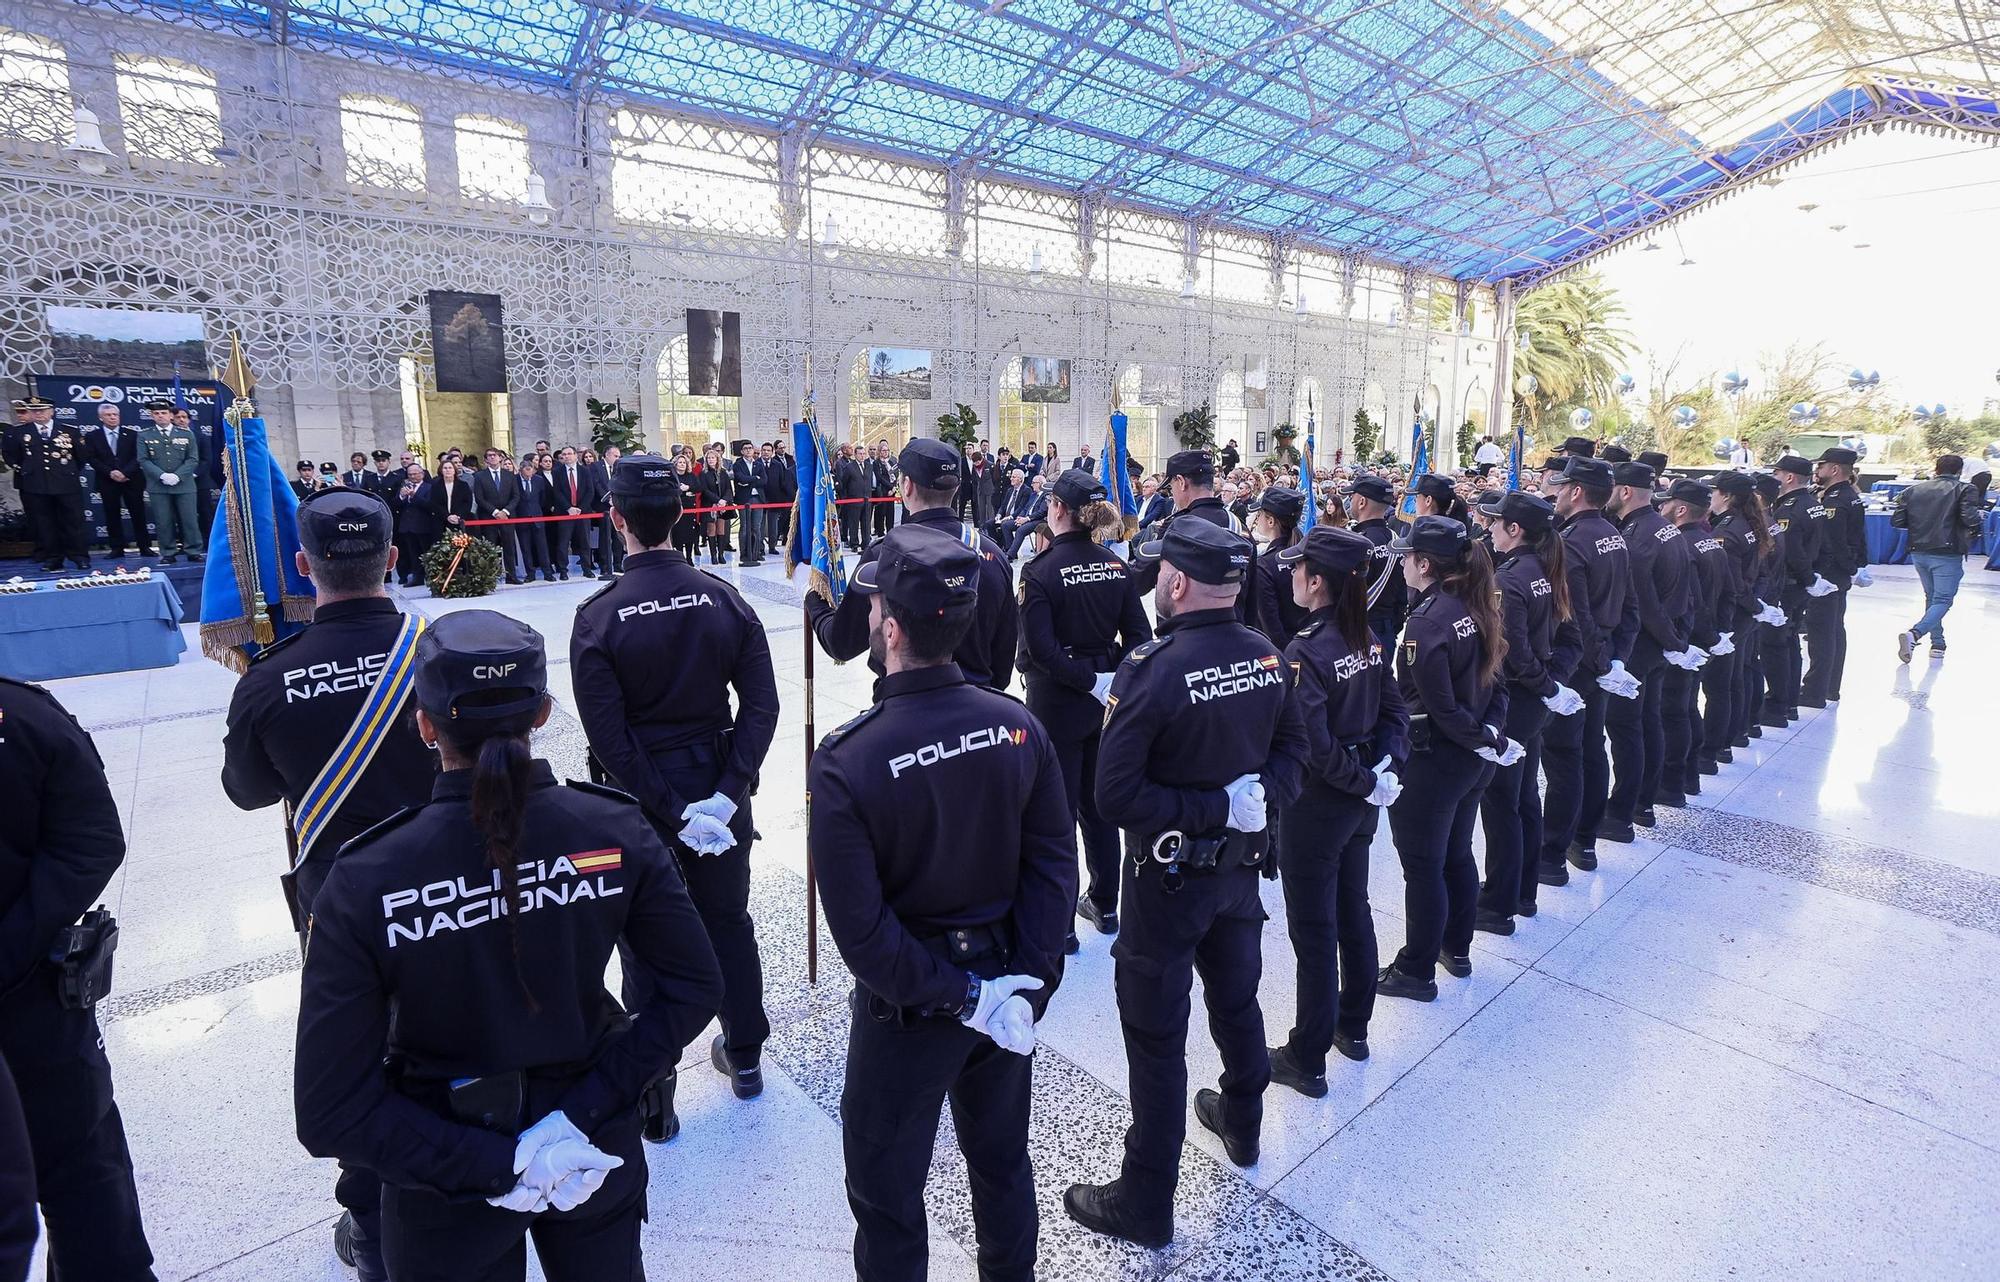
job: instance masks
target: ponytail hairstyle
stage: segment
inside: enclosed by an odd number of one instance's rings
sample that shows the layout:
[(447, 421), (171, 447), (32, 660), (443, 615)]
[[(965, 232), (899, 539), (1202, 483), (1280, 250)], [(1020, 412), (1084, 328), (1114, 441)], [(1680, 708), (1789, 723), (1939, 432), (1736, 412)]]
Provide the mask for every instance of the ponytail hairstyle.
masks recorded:
[(1553, 591), (1554, 616), (1557, 621), (1568, 621), (1572, 616), (1573, 608), (1565, 571), (1566, 550), (1558, 531), (1551, 527), (1537, 531), (1523, 530), (1523, 546), (1539, 558)]
[(1477, 626), (1483, 653), (1479, 676), (1482, 685), (1490, 687), (1497, 679), (1508, 649), (1500, 607), (1500, 596), (1491, 557), (1484, 543), (1472, 541), (1465, 556), (1454, 562), (1446, 562), (1422, 553), (1413, 554), (1429, 567), (1438, 591), (1458, 599)]
[(1332, 620), (1352, 653), (1366, 655), (1374, 639), (1368, 624), (1369, 590), (1369, 560), (1344, 573), (1335, 571), (1306, 557), (1303, 563), (1304, 571), (1325, 580), (1330, 586)]
[(1725, 512), (1740, 519), (1747, 525), (1751, 539), (1756, 548), (1756, 561), (1766, 561), (1775, 551), (1775, 542), (1769, 535), (1770, 520), (1767, 508), (1760, 495), (1753, 492), (1746, 495), (1725, 495)]
[[(533, 992), (521, 958), (517, 908), (519, 891), (518, 863), (525, 808), (530, 787), (532, 757), (529, 744), (531, 729), (547, 699), (527, 713), (500, 720), (436, 722), (434, 728), (456, 755), (475, 759), (470, 802), (472, 827), (482, 843), (489, 864), (498, 873), (504, 899), (516, 981), (530, 1014), (538, 1014), (541, 1008)], [(518, 691), (506, 691), (504, 700), (518, 699)], [(461, 699), (460, 706), (477, 706), (473, 699)]]
[(1096, 500), (1072, 509), (1072, 517), (1080, 527), (1090, 532), (1093, 541), (1101, 544), (1121, 538), (1123, 518), (1119, 509), (1107, 500)]

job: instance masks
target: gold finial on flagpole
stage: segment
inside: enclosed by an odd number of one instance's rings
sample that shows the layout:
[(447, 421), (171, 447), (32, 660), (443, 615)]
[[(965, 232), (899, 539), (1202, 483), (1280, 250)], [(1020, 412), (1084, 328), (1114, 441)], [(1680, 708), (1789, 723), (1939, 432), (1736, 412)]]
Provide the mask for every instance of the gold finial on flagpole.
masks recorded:
[(227, 365), (219, 378), (236, 397), (227, 414), (233, 424), (243, 418), (256, 416), (252, 399), (256, 381), (244, 354), (238, 333), (232, 329), (230, 333), (230, 353)]

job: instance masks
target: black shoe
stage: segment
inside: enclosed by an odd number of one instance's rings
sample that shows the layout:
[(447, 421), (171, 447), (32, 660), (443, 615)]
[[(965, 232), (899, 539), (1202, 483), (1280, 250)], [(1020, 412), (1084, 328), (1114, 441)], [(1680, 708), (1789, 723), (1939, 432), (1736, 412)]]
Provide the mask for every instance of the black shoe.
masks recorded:
[(1801, 711), (1799, 707), (1794, 706), (1787, 709), (1786, 714), (1787, 723), (1799, 721), (1801, 715)]
[(1125, 1206), (1117, 1182), (1100, 1185), (1079, 1183), (1071, 1185), (1063, 1194), (1064, 1209), (1074, 1221), (1096, 1232), (1125, 1240), (1150, 1249), (1164, 1248), (1174, 1241), (1171, 1211), (1163, 1221), (1149, 1221), (1138, 1216)]
[(1447, 952), (1441, 952), (1438, 961), (1438, 966), (1453, 977), (1462, 979), (1469, 978), (1472, 972), (1472, 966), (1469, 954), (1451, 954)]
[(506, 579), (506, 583), (510, 585), (519, 586), (524, 584), (524, 580), (518, 576), (509, 575)]
[(126, 550), (122, 547), (115, 547), (107, 549), (106, 555), (112, 559), (120, 558), (125, 556)]
[(1633, 823), (1634, 827), (1653, 828), (1657, 823), (1656, 813), (1651, 806), (1638, 808), (1634, 813)]
[(148, 557), (153, 557), (159, 555), (153, 546), (141, 546), (138, 550), (138, 555)]
[(569, 577), (570, 577), (567, 571), (561, 571), (558, 578), (562, 581), (568, 581)]
[(1763, 727), (1778, 728), (1783, 728), (1789, 723), (1782, 711), (1768, 711), (1760, 714), (1758, 718), (1758, 725)]
[(350, 1212), (344, 1211), (334, 1226), (333, 1243), (336, 1256), (343, 1264), (356, 1270), (357, 1282), (387, 1282), (388, 1276), (379, 1243), (361, 1231)]
[(649, 1143), (664, 1144), (674, 1139), (680, 1132), (680, 1123), (674, 1106), (677, 1081), (677, 1073), (670, 1069), (667, 1074), (651, 1083), (642, 1092), (639, 1103), (643, 1139)]
[(1802, 697), (1798, 706), (1803, 709), (1824, 709), (1827, 705), (1827, 700)]
[(1353, 1037), (1336, 1031), (1333, 1042), (1334, 1048), (1344, 1056), (1357, 1062), (1368, 1060), (1370, 1052), (1365, 1037)]
[(1272, 1082), (1290, 1088), (1309, 1098), (1323, 1098), (1329, 1091), (1324, 1073), (1308, 1074), (1299, 1064), (1288, 1046), (1270, 1049), (1269, 1056)]
[[(1598, 839), (1627, 844), (1634, 842), (1636, 837), (1632, 824), (1621, 824), (1608, 820), (1600, 822), (1594, 835)], [(1581, 868), (1585, 866), (1572, 857), (1572, 863)], [(1594, 859), (1590, 867), (1595, 868)]]
[(1598, 867), (1598, 861), (1594, 846), (1587, 846), (1573, 841), (1566, 854), (1569, 864), (1583, 871), (1593, 871)]
[(1073, 931), (1066, 935), (1064, 950), (1065, 956), (1073, 956), (1078, 954), (1080, 950), (1080, 939)]
[(1116, 910), (1102, 908), (1087, 898), (1079, 900), (1076, 914), (1095, 926), (1099, 933), (1107, 936), (1117, 934), (1120, 926)]
[(1378, 974), (1376, 991), (1378, 996), (1399, 997), (1422, 1002), (1436, 1001), (1438, 990), (1434, 980), (1420, 980), (1401, 971), (1392, 964), (1386, 967)]
[(1546, 886), (1565, 886), (1570, 880), (1566, 863), (1560, 862), (1553, 864), (1543, 861), (1538, 861), (1537, 872), (1537, 883)]
[(1719, 765), (1733, 762), (1733, 751), (1728, 747), (1722, 747), (1711, 757), (1704, 757), (1698, 765), (1698, 773), (1705, 775), (1719, 774)]
[[(1763, 735), (1763, 728), (1761, 722), (1752, 724), (1747, 730), (1744, 737), (1747, 740), (1761, 739)], [(1747, 747), (1749, 743), (1745, 742), (1739, 746)]]
[(41, 567), (44, 572), (60, 572), (63, 568), (63, 563), (59, 560), (45, 563)]
[(1670, 791), (1658, 791), (1653, 798), (1652, 806), (1647, 808), (1650, 812), (1652, 807), (1663, 806), (1674, 808), (1687, 808), (1687, 795), (1682, 791), (1677, 789)]
[(1517, 902), (1515, 915), (1522, 917), (1533, 918), (1538, 914), (1538, 906), (1536, 901), (1523, 899)]
[(735, 1067), (725, 1047), (723, 1034), (717, 1034), (711, 1043), (711, 1064), (719, 1072), (730, 1079), (733, 1093), (740, 1100), (752, 1099), (760, 1095), (763, 1088), (760, 1064), (753, 1060), (748, 1067)]
[(161, 564), (166, 565), (177, 564), (179, 561), (179, 555), (170, 553), (160, 558)]
[[(1731, 742), (1731, 748), (1745, 748), (1749, 746), (1751, 736), (1747, 731), (1734, 737)], [(1730, 756), (1719, 758), (1726, 761), (1733, 761), (1733, 750)]]
[(1195, 1094), (1194, 1110), (1197, 1121), (1223, 1140), (1226, 1154), (1234, 1165), (1247, 1168), (1255, 1166), (1259, 1158), (1259, 1138), (1255, 1134), (1247, 1138), (1232, 1136), (1223, 1128), (1223, 1098), (1219, 1091), (1202, 1087)]
[(1516, 928), (1511, 916), (1492, 909), (1481, 907), (1476, 910), (1474, 926), (1474, 930), (1504, 936), (1511, 936)]
[(189, 562), (196, 564), (204, 563), (204, 554), (192, 551), (188, 551), (186, 555)]

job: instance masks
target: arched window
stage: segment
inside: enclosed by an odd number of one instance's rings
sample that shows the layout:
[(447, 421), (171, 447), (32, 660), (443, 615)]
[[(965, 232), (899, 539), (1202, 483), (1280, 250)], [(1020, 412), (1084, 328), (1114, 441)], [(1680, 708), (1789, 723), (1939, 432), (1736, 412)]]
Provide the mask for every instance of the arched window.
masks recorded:
[(1215, 445), (1219, 448), (1234, 439), (1238, 444), (1239, 452), (1246, 461), (1252, 460), (1253, 452), (1248, 430), (1249, 415), (1244, 403), (1244, 389), (1242, 373), (1237, 370), (1230, 370), (1224, 374), (1217, 384), (1214, 412)]
[(868, 389), (868, 361), (870, 349), (863, 347), (850, 368), (848, 439), (858, 445), (872, 446), (878, 440), (887, 440), (893, 453), (900, 451), (914, 433), (915, 402), (904, 400), (870, 400)]
[(1023, 402), (1021, 395), (1022, 361), (1020, 357), (1009, 358), (1003, 372), (998, 394), (998, 419), (992, 436), (995, 448), (1006, 447), (1016, 461), (1023, 456), (1026, 441), (1033, 441), (1044, 445), (1048, 442), (1049, 412), (1045, 404)]
[(20, 32), (0, 28), (0, 135), (39, 143), (66, 144), (73, 127), (73, 111), (65, 53), (59, 44)]
[(517, 123), (488, 116), (467, 114), (457, 116), (454, 123), (458, 174), (461, 195), (472, 200), (492, 200), (520, 204), (527, 199), (529, 160), (526, 129)]
[(215, 165), (215, 151), (222, 146), (221, 117), (215, 74), (192, 64), (156, 57), (120, 54), (116, 55), (116, 79), (126, 148), (129, 154), (163, 160)]
[(415, 107), (393, 99), (363, 95), (343, 95), (340, 100), (340, 117), (346, 181), (353, 184), (411, 192), (424, 192), (427, 183), (422, 118)]
[(1117, 389), (1120, 410), (1127, 418), (1127, 447), (1129, 457), (1138, 461), (1149, 473), (1157, 470), (1163, 463), (1159, 442), (1160, 410), (1158, 406), (1140, 403), (1143, 379), (1140, 365), (1130, 365), (1124, 370), (1119, 379)]
[(671, 340), (663, 351), (658, 364), (658, 399), (660, 410), (660, 438), (671, 444), (686, 444), (698, 452), (712, 442), (726, 443), (737, 438), (741, 398), (721, 396), (693, 396), (683, 391), (688, 385), (688, 337), (681, 335)]

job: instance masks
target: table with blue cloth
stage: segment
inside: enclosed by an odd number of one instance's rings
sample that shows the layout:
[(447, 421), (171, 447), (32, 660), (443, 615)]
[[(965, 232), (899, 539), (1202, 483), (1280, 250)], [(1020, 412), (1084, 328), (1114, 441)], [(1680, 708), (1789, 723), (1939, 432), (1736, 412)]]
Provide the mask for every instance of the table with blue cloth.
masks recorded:
[(0, 674), (16, 680), (43, 681), (66, 677), (174, 666), (187, 646), (180, 629), (183, 616), (181, 600), (166, 576), (156, 575), (148, 581), (59, 590), (52, 581), (38, 584), (33, 592), (0, 594)]
[(1984, 518), (1982, 534), (1983, 546), (1974, 548), (1975, 553), (1983, 550), (1987, 555), (1986, 566), (1987, 570), (2000, 570), (2000, 507), (1987, 512)]
[(1890, 512), (1870, 512), (1865, 514), (1865, 531), (1870, 564), (1910, 564), (1908, 531), (1892, 527)]

